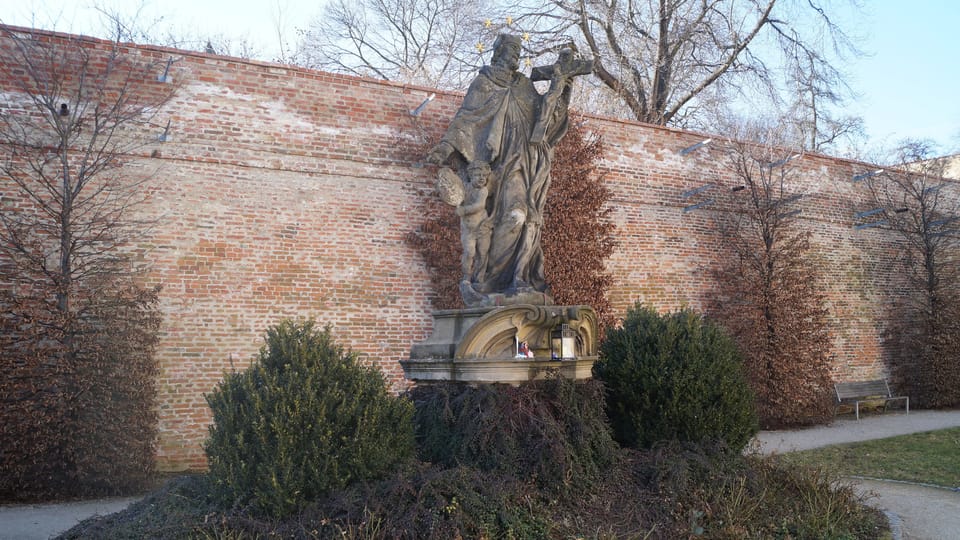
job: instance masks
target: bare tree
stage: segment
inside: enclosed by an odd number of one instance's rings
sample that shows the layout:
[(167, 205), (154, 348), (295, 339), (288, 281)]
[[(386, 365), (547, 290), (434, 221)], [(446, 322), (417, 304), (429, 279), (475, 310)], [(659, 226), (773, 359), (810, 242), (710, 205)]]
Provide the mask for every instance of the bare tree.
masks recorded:
[(739, 133), (740, 140), (762, 140), (763, 144), (729, 141), (725, 148), (725, 165), (716, 182), (724, 194), (717, 198), (722, 207), (713, 215), (725, 250), (716, 274), (718, 286), (717, 294), (710, 301), (710, 310), (731, 332), (744, 354), (746, 372), (755, 392), (761, 425), (766, 428), (817, 423), (831, 415), (829, 339), (827, 331), (825, 302), (816, 270), (810, 259), (810, 233), (804, 230), (799, 219), (798, 171), (790, 162), (798, 156), (783, 148), (783, 131), (752, 127), (749, 134)]
[(860, 53), (832, 16), (825, 0), (651, 0), (641, 1), (603, 0), (360, 0), (333, 0), (305, 34), (301, 61), (312, 67), (386, 79), (446, 87), (461, 87), (482, 61), (477, 53), (497, 32), (506, 31), (525, 35), (530, 62), (572, 41), (595, 63), (595, 86), (585, 85), (575, 102), (584, 111), (630, 117), (649, 123), (716, 130), (730, 111), (730, 102), (746, 99), (760, 102), (768, 111), (787, 110), (805, 150), (822, 150), (860, 129), (859, 120), (835, 113), (851, 90), (832, 59)]
[(958, 185), (945, 177), (946, 158), (935, 158), (935, 147), (927, 141), (908, 141), (899, 148), (896, 169), (869, 176), (866, 180), (870, 195), (870, 207), (863, 210), (877, 226), (886, 228), (901, 239), (903, 248), (898, 254), (908, 288), (900, 295), (895, 295), (891, 311), (891, 343), (901, 381), (914, 399), (923, 406), (939, 407), (960, 405), (960, 305), (960, 190)]
[[(115, 40), (146, 44), (151, 44), (180, 49), (248, 59), (259, 58), (262, 51), (247, 37), (230, 35), (223, 33), (208, 34), (185, 28), (178, 28), (163, 24), (163, 17), (149, 19), (144, 14), (144, 4), (140, 3), (139, 7), (124, 11), (114, 8), (97, 7), (101, 17), (102, 29), (100, 34)], [(283, 50), (281, 41), (281, 55)]]
[[(176, 88), (157, 79), (166, 67), (159, 59), (142, 57), (121, 44), (9, 29), (0, 25), (0, 75), (4, 99), (0, 106), (0, 177), (4, 186), (0, 219), (0, 299), (4, 337), (2, 389), (5, 458), (4, 469), (11, 471), (1, 491), (84, 490), (93, 475), (106, 490), (150, 471), (156, 425), (153, 405), (155, 365), (151, 354), (159, 322), (156, 291), (139, 288), (130, 244), (144, 224), (132, 217), (131, 210), (144, 198), (146, 176), (131, 173), (124, 165), (164, 128), (151, 122)], [(99, 436), (116, 437), (109, 446), (117, 452), (102, 452)], [(51, 481), (67, 482), (61, 486), (43, 485)]]
[[(92, 8), (99, 14), (99, 28), (91, 29), (93, 36), (116, 41), (143, 44), (148, 44), (246, 59), (261, 59), (264, 54), (259, 44), (255, 43), (250, 36), (223, 32), (202, 32), (195, 27), (191, 28), (181, 25), (170, 24), (166, 15), (153, 13), (147, 0), (141, 0), (136, 3), (125, 3), (121, 6), (97, 1)], [(290, 45), (283, 39), (285, 22), (283, 18), (285, 8), (277, 1), (276, 10), (273, 14), (273, 23), (278, 39), (278, 62), (292, 63), (289, 52)], [(49, 28), (56, 28), (55, 20)]]
[(823, 153), (828, 152), (835, 154), (839, 152), (850, 155), (865, 136), (862, 118), (839, 112), (853, 93), (838, 71), (830, 69), (821, 72), (821, 63), (815, 50), (795, 46), (790, 60), (786, 94), (790, 97), (787, 104), (788, 110), (784, 117), (784, 123), (792, 128), (794, 138), (804, 150)]
[(12, 103), (0, 110), (0, 148), (5, 149), (0, 171), (12, 182), (25, 207), (17, 212), (5, 212), (0, 220), (3, 255), (36, 271), (39, 279), (54, 286), (58, 310), (68, 313), (72, 309), (70, 296), (75, 282), (115, 273), (122, 260), (118, 249), (140, 223), (128, 220), (128, 209), (142, 198), (141, 182), (117, 173), (132, 152), (158, 136), (163, 128), (152, 124), (153, 117), (172, 95), (175, 87), (158, 81), (165, 64), (137, 59), (124, 52), (118, 41), (106, 52), (68, 38), (61, 41), (30, 33), (22, 33), (4, 29), (2, 74), (14, 85)]
[[(594, 61), (596, 77), (629, 108), (632, 118), (653, 124), (703, 127), (707, 121), (701, 109), (709, 109), (721, 96), (726, 100), (734, 99), (741, 93), (765, 93), (774, 100), (784, 82), (777, 77), (778, 67), (788, 66), (818, 80), (818, 87), (835, 89), (840, 75), (823, 49), (821, 36), (813, 34), (811, 28), (827, 30), (831, 50), (854, 51), (850, 41), (834, 21), (822, 2), (781, 0), (665, 0), (630, 1), (612, 0), (530, 0), (516, 3), (514, 10), (521, 11), (519, 26), (533, 29), (533, 42), (548, 46), (555, 39), (575, 39)], [(809, 24), (799, 24), (804, 16)]]
[(330, 0), (322, 14), (305, 32), (299, 62), (311, 67), (383, 79), (447, 88), (462, 88), (473, 76), (480, 65), (484, 32), (491, 32), (484, 23), (488, 16), (491, 2), (484, 0)]

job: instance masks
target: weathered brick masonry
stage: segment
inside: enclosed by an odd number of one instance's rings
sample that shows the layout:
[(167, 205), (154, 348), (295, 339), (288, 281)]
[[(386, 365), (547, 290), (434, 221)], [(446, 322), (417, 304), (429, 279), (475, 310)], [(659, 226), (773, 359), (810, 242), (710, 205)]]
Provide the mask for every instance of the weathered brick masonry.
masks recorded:
[[(331, 326), (338, 340), (381, 368), (398, 388), (404, 384), (399, 362), (414, 343), (430, 334), (430, 287), (425, 263), (402, 240), (423, 221), (434, 172), (417, 164), (429, 134), (437, 134), (455, 113), (462, 95), (441, 92), (416, 119), (409, 114), (434, 90), (283, 66), (152, 47), (136, 47), (133, 53), (176, 60), (171, 71), (181, 90), (157, 119), (162, 126), (170, 121), (169, 142), (151, 144), (131, 167), (158, 171), (142, 213), (157, 219), (157, 227), (138, 246), (150, 264), (149, 284), (161, 284), (165, 319), (158, 354), (161, 365), (159, 462), (162, 469), (203, 468), (202, 446), (210, 416), (203, 395), (215, 386), (225, 370), (245, 367), (259, 348), (265, 328), (285, 317), (312, 317)], [(703, 139), (703, 135), (623, 121), (588, 117), (588, 128), (603, 134), (607, 151), (603, 167), (614, 196), (612, 206), (619, 246), (608, 265), (616, 280), (610, 297), (620, 312), (639, 299), (663, 309), (702, 305), (712, 286), (707, 270), (723, 248), (712, 233), (709, 210), (684, 213), (681, 193), (711, 180), (720, 159), (719, 149), (707, 147), (682, 157), (678, 151)], [(801, 209), (805, 224), (813, 230), (830, 304), (836, 378), (867, 378), (886, 372), (880, 337), (884, 306), (894, 278), (889, 232), (853, 229), (853, 213), (866, 205), (864, 188), (850, 179), (868, 166), (810, 154), (792, 163), (803, 170)], [(106, 47), (104, 42), (84, 39), (84, 47)]]

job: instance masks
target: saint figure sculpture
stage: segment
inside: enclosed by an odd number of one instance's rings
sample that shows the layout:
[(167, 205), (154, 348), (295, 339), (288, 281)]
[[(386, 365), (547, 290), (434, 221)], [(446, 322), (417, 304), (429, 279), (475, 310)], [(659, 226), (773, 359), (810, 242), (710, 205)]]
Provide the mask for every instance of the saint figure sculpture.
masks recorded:
[[(468, 206), (457, 211), (465, 221), (464, 233), (475, 233), (479, 223), (489, 222), (490, 233), (482, 230), (483, 240), (463, 249), (485, 249), (486, 253), (464, 253), (464, 275), (459, 287), (465, 304), (469, 307), (523, 303), (553, 304), (544, 275), (544, 262), (540, 241), (553, 151), (568, 128), (568, 108), (573, 77), (591, 73), (592, 63), (579, 58), (572, 46), (561, 51), (557, 64), (532, 69), (531, 78), (520, 72), (521, 38), (502, 33), (496, 40), (491, 65), (484, 66), (469, 87), (463, 102), (439, 144), (431, 150), (426, 161), (457, 171), (468, 195), (454, 203)], [(470, 175), (490, 167), (485, 189), (480, 191), (486, 201), (478, 205), (476, 183)], [(533, 85), (538, 79), (551, 82), (548, 91), (541, 95)]]

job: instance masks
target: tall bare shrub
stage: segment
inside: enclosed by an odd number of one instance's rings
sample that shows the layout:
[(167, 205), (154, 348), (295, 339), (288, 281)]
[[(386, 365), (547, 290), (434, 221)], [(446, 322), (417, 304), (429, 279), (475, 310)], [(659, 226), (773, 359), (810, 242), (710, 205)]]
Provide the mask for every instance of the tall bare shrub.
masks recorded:
[(0, 497), (21, 499), (82, 494), (111, 494), (141, 486), (152, 471), (156, 437), (155, 382), (157, 367), (152, 355), (159, 324), (158, 291), (140, 286), (137, 263), (130, 246), (145, 224), (133, 218), (133, 208), (144, 199), (146, 178), (123, 167), (151, 137), (155, 142), (159, 130), (149, 123), (176, 88), (157, 79), (165, 64), (126, 49), (122, 44), (0, 27), (0, 85), (5, 97), (0, 106), (0, 180), (3, 186), (0, 217), (0, 308), (3, 337), (0, 341), (0, 462), (5, 473), (0, 480)]
[(904, 287), (892, 290), (887, 341), (897, 382), (917, 405), (929, 407), (951, 407), (960, 404), (960, 281), (960, 242), (960, 191), (956, 182), (945, 178), (946, 159), (932, 157), (935, 149), (927, 142), (913, 141), (902, 145), (895, 160), (897, 168), (866, 178), (869, 197), (866, 211), (872, 211), (881, 228), (901, 241), (898, 253), (898, 272), (904, 279)]
[(714, 215), (726, 251), (716, 275), (718, 290), (710, 302), (711, 313), (720, 319), (735, 338), (744, 356), (747, 376), (755, 392), (761, 427), (769, 428), (810, 424), (824, 421), (832, 412), (829, 343), (825, 303), (816, 266), (811, 259), (810, 233), (804, 230), (798, 215), (796, 185), (797, 169), (790, 164), (790, 153), (771, 145), (762, 146), (731, 141), (726, 156), (730, 181), (725, 182), (726, 207)]

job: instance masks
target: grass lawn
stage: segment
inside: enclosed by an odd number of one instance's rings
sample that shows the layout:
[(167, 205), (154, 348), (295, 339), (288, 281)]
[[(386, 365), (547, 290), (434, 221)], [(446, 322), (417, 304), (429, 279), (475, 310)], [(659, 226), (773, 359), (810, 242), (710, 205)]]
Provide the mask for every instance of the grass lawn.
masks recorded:
[(815, 466), (819, 465), (845, 476), (861, 476), (923, 483), (952, 488), (960, 488), (960, 427), (869, 441), (838, 445), (817, 449), (783, 454), (780, 458), (785, 462)]

